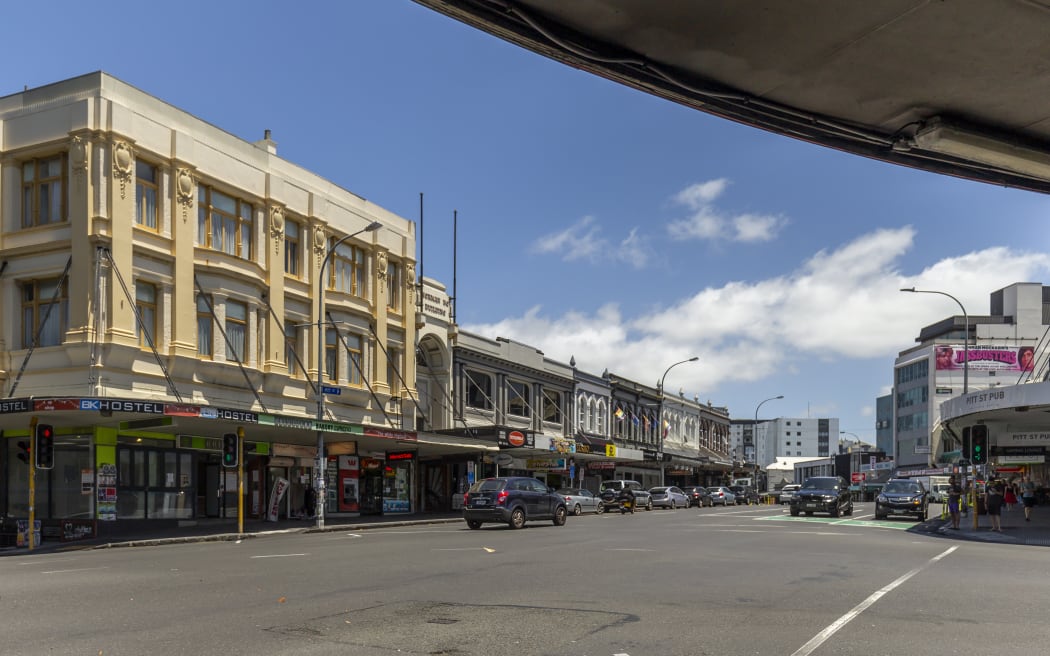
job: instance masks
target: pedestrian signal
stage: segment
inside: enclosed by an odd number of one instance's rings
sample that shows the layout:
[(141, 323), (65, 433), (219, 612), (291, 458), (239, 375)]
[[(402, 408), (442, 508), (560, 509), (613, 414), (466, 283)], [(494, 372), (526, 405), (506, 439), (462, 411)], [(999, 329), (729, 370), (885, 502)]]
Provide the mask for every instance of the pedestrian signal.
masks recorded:
[(239, 463), (239, 447), (237, 434), (233, 433), (228, 433), (223, 435), (222, 465), (228, 468), (237, 467)]
[(38, 469), (52, 469), (54, 466), (54, 433), (53, 426), (46, 424), (37, 424), (35, 431), (35, 444), (33, 447), (33, 453), (35, 457), (35, 464)]
[(17, 456), (19, 460), (28, 465), (31, 461), (31, 446), (29, 440), (22, 440), (17, 443), (18, 451)]

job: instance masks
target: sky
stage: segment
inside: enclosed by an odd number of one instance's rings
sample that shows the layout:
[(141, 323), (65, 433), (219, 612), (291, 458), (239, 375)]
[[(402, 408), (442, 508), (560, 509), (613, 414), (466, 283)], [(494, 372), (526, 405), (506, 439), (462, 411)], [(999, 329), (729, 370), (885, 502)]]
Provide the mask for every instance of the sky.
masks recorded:
[[(44, 41), (36, 29), (6, 32), (7, 66), (0, 69), (0, 96), (101, 70), (249, 142), (270, 130), (280, 155), (411, 221), (423, 219), (422, 274), (455, 287), (457, 320), (465, 331), (520, 341), (593, 374), (611, 371), (653, 386), (673, 362), (700, 357), (669, 372), (665, 388), (729, 409), (731, 418), (751, 419), (764, 398), (785, 396), (762, 406), (760, 417), (835, 417), (842, 431), (875, 443), (875, 399), (890, 392), (895, 355), (913, 345), (922, 327), (961, 312), (947, 296), (899, 293), (901, 287), (939, 290), (957, 297), (971, 316), (989, 313), (989, 294), (1015, 282), (1048, 282), (1050, 197), (927, 173), (849, 155), (719, 119), (568, 67), (478, 31), (408, 0), (182, 2), (174, 5), (113, 0), (97, 4), (57, 0), (47, 5), (62, 21), (49, 21)], [(39, 7), (19, 2), (4, 10), (8, 25), (37, 25)]]

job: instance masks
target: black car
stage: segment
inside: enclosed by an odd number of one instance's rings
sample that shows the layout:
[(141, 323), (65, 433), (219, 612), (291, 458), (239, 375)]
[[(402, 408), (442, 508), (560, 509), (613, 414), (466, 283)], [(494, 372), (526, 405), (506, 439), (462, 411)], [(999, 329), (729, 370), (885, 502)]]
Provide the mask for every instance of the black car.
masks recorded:
[(714, 502), (706, 487), (700, 486), (688, 486), (682, 488), (689, 501), (690, 507), (694, 506), (699, 507), (712, 507)]
[(790, 501), (790, 516), (798, 516), (802, 511), (809, 517), (815, 512), (827, 513), (834, 518), (843, 515), (853, 515), (853, 504), (848, 485), (841, 476), (823, 476), (821, 477), (810, 477), (806, 479)]
[(907, 479), (890, 479), (884, 486), (881, 492), (876, 499), (875, 512), (875, 519), (884, 519), (891, 515), (905, 515), (912, 516), (919, 521), (925, 521), (927, 517), (929, 495), (920, 481)]
[(729, 488), (736, 497), (736, 505), (751, 505), (760, 503), (760, 497), (753, 487), (741, 485), (730, 485)]
[(474, 483), (464, 495), (463, 516), (470, 529), (479, 529), (483, 523), (507, 523), (511, 529), (521, 529), (527, 521), (544, 519), (551, 520), (555, 526), (563, 526), (566, 522), (568, 511), (564, 497), (538, 479), (527, 477), (495, 477), (480, 480)]
[(633, 492), (635, 499), (635, 508), (650, 511), (654, 508), (650, 492), (642, 486), (640, 482), (632, 480), (609, 480), (601, 483), (600, 488), (600, 495), (604, 504), (604, 511), (609, 512), (614, 510), (618, 507), (619, 499), (624, 488), (628, 488)]

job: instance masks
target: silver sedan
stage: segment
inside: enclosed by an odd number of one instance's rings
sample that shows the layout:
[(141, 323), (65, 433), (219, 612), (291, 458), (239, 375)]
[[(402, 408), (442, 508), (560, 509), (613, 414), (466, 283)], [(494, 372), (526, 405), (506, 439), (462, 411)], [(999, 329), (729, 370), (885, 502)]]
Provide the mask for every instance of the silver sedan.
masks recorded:
[(556, 490), (556, 494), (564, 497), (569, 513), (579, 516), (585, 511), (600, 514), (603, 512), (604, 504), (601, 498), (589, 490), (577, 488), (563, 488)]
[(689, 499), (681, 489), (675, 486), (662, 486), (651, 488), (650, 490), (653, 506), (667, 508), (674, 510), (680, 507), (685, 508), (689, 508)]

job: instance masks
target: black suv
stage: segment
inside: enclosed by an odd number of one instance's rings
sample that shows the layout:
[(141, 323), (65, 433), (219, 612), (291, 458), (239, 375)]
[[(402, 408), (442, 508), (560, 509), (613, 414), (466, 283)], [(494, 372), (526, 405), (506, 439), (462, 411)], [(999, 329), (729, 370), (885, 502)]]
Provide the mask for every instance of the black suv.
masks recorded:
[(881, 492), (876, 499), (875, 510), (875, 520), (884, 519), (891, 515), (907, 515), (914, 516), (917, 521), (925, 521), (927, 517), (929, 496), (922, 483), (917, 480), (903, 479), (890, 479), (884, 486)]
[(507, 523), (511, 529), (521, 529), (527, 521), (545, 519), (552, 520), (555, 526), (563, 526), (566, 522), (568, 512), (564, 497), (538, 479), (527, 477), (495, 477), (480, 480), (474, 483), (464, 495), (463, 516), (470, 529), (479, 529), (483, 523)]
[(853, 504), (848, 485), (841, 476), (824, 476), (822, 477), (810, 477), (805, 480), (790, 501), (790, 516), (798, 516), (802, 511), (809, 517), (815, 512), (829, 513), (833, 518), (842, 515), (853, 515)]
[(760, 499), (759, 494), (751, 486), (737, 485), (732, 485), (727, 487), (736, 496), (736, 505), (745, 505), (760, 504)]

